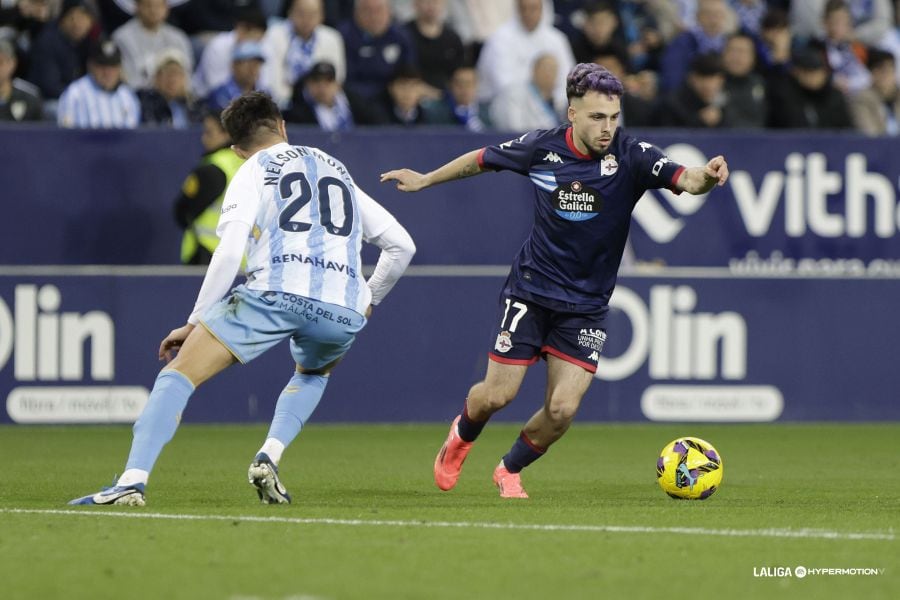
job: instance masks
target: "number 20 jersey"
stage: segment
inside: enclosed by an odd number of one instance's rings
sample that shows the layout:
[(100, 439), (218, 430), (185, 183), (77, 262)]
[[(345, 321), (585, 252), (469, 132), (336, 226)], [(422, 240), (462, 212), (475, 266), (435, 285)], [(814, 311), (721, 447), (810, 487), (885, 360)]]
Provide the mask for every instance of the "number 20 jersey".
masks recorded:
[(599, 157), (582, 154), (574, 145), (571, 126), (562, 125), (556, 129), (531, 131), (514, 140), (485, 148), (478, 154), (479, 165), (487, 169), (512, 171), (529, 177), (533, 185), (534, 223), (531, 233), (516, 257), (510, 276), (510, 285), (532, 294), (576, 305), (606, 306), (612, 293), (629, 231), (632, 211), (638, 200), (648, 188), (673, 187), (684, 168), (670, 160), (659, 148), (617, 131), (607, 151)]
[(241, 166), (226, 191), (218, 226), (219, 235), (225, 223), (236, 221), (250, 225), (251, 229), (247, 252), (247, 287), (254, 290), (284, 292), (346, 307), (363, 315), (371, 300), (371, 292), (362, 274), (361, 243), (379, 236), (396, 221), (391, 214), (356, 186), (345, 165), (319, 149), (281, 143), (257, 152)]

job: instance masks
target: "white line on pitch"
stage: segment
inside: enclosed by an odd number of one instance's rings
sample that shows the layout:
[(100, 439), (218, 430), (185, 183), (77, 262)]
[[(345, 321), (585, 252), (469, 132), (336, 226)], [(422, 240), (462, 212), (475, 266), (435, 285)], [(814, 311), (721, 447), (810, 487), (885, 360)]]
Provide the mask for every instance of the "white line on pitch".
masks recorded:
[(15, 514), (32, 514), (172, 520), (249, 522), (260, 523), (278, 523), (304, 525), (332, 525), (377, 527), (466, 528), (512, 530), (588, 532), (593, 533), (635, 533), (696, 535), (734, 537), (761, 537), (851, 540), (895, 540), (894, 532), (841, 532), (811, 529), (720, 529), (676, 527), (593, 525), (539, 524), (398, 520), (370, 520), (350, 519), (244, 516), (176, 514), (133, 512), (115, 512), (103, 510), (13, 509), (0, 509), (0, 513)]

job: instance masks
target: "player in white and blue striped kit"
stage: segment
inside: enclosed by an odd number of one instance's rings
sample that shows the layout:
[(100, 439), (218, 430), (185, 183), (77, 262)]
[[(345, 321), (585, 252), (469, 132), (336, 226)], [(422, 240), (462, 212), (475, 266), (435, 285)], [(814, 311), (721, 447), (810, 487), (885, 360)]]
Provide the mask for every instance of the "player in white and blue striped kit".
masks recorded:
[[(392, 288), (410, 262), (416, 248), (406, 230), (383, 208), (357, 186), (342, 163), (316, 148), (288, 145), (284, 122), (274, 102), (267, 95), (254, 91), (233, 101), (221, 117), (239, 155), (246, 159), (227, 189), (217, 231), (220, 239), (187, 325), (174, 330), (161, 342), (159, 356), (170, 361), (158, 376), (146, 407), (134, 427), (134, 437), (126, 469), (114, 486), (69, 503), (143, 505), (145, 484), (162, 448), (175, 434), (182, 410), (196, 387), (235, 362), (247, 363), (287, 337), (297, 369), (278, 399), (269, 434), (250, 466), (248, 477), (263, 503), (286, 503), (292, 500), (279, 479), (277, 466), (284, 450), (299, 433), (320, 400), (330, 372), (348, 350), (372, 310)], [(360, 251), (363, 240), (383, 249), (371, 278), (363, 279)], [(224, 297), (247, 254), (247, 280)]]

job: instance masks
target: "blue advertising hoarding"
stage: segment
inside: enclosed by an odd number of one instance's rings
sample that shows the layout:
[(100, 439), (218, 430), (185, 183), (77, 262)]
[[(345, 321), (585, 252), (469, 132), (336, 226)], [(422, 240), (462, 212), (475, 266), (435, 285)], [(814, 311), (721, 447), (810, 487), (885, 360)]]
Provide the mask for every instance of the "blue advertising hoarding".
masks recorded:
[[(733, 276), (724, 269), (663, 269), (653, 274), (622, 277), (614, 295), (608, 325), (609, 336), (596, 381), (585, 398), (579, 419), (589, 421), (863, 421), (900, 419), (900, 369), (896, 369), (896, 340), (900, 338), (900, 321), (896, 315), (900, 278), (882, 277)], [(35, 423), (130, 422), (139, 414), (160, 365), (156, 357), (159, 340), (189, 314), (203, 273), (193, 269), (6, 268), (0, 274), (0, 422)], [(446, 421), (458, 412), (470, 385), (483, 377), (504, 269), (414, 267), (376, 312), (335, 374), (314, 418), (318, 421)], [(287, 347), (282, 344), (249, 365), (234, 367), (198, 389), (185, 414), (186, 422), (237, 422), (269, 420), (276, 397), (294, 369)], [(523, 420), (543, 401), (544, 369), (540, 363), (532, 368), (516, 401), (496, 417), (500, 420)]]
[[(716, 154), (725, 154), (733, 171), (729, 182), (704, 197), (651, 190), (637, 203), (631, 241), (637, 258), (673, 266), (717, 266), (754, 274), (900, 274), (900, 159), (895, 140), (867, 138), (853, 134), (685, 132), (647, 130), (635, 134), (665, 149), (673, 160), (697, 167)], [(51, 128), (0, 129), (0, 196), (15, 216), (0, 238), (0, 264), (177, 264), (181, 235), (172, 215), (173, 199), (200, 156), (199, 131), (76, 131)], [(359, 185), (388, 207), (410, 231), (418, 244), (417, 265), (508, 265), (532, 226), (531, 184), (527, 178), (507, 173), (481, 175), (408, 195), (378, 182), (380, 173), (400, 166), (427, 171), (471, 149), (506, 140), (502, 134), (455, 133), (445, 130), (376, 130), (337, 135), (297, 128), (289, 132), (294, 143), (321, 147), (345, 162)]]

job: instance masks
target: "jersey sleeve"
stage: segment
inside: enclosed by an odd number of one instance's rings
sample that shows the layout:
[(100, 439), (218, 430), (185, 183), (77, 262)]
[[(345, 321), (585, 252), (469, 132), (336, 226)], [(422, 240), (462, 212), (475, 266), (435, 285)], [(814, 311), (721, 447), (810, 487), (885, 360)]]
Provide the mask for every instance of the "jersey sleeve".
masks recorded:
[(507, 170), (525, 175), (529, 172), (538, 137), (535, 132), (527, 132), (518, 138), (496, 145), (488, 146), (482, 149), (478, 156), (478, 163), (481, 168), (495, 170)]
[(379, 236), (387, 230), (396, 220), (394, 216), (358, 186), (356, 188), (356, 199), (363, 231), (363, 239), (367, 242)]
[(661, 149), (646, 142), (637, 142), (632, 147), (630, 151), (635, 169), (635, 175), (640, 186), (646, 189), (668, 188), (677, 193), (676, 183), (685, 167), (669, 159)]
[(226, 223), (237, 221), (248, 225), (252, 228), (257, 216), (262, 196), (259, 183), (260, 178), (256, 174), (254, 168), (255, 164), (248, 161), (240, 167), (230, 183), (226, 191), (217, 228), (217, 236), (222, 237), (223, 228)]

